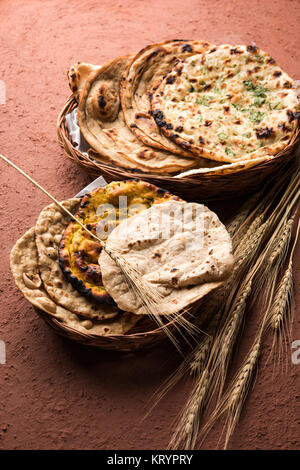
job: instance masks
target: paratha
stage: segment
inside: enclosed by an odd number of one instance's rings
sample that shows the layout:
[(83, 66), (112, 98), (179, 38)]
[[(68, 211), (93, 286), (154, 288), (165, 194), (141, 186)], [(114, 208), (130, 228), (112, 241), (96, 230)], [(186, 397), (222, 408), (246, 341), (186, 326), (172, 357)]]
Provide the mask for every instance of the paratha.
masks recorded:
[[(144, 172), (165, 173), (167, 174), (190, 168), (197, 165), (194, 158), (186, 158), (146, 146), (140, 141), (135, 136), (127, 126), (124, 117), (120, 104), (120, 84), (123, 73), (131, 56), (115, 58), (98, 67), (90, 66), (91, 73), (87, 73), (88, 65), (84, 64), (84, 74), (80, 75), (80, 64), (72, 66), (69, 75), (71, 88), (77, 97), (80, 89), (78, 112), (78, 121), (81, 132), (86, 140), (94, 151), (93, 158), (99, 157), (105, 163), (109, 162), (122, 168), (140, 170)], [(74, 80), (70, 81), (73, 75)]]
[(299, 106), (296, 87), (294, 81), (276, 64), (275, 60), (263, 51), (254, 46), (240, 46), (223, 45), (215, 46), (201, 54), (192, 55), (176, 64), (173, 69), (162, 81), (151, 98), (151, 109), (157, 124), (169, 139), (198, 156), (222, 162), (236, 162), (240, 160), (256, 159), (262, 156), (277, 154), (288, 144), (297, 126), (299, 114)]
[[(155, 186), (145, 182), (130, 180), (132, 181), (113, 182), (103, 187), (94, 190), (83, 198), (76, 213), (76, 217), (93, 233), (102, 239), (106, 239), (111, 231), (124, 219), (157, 204), (167, 201), (180, 201), (179, 198)], [(102, 275), (98, 260), (101, 250), (101, 245), (94, 239), (75, 221), (71, 221), (65, 229), (59, 245), (58, 253), (61, 270), (72, 285), (81, 295), (101, 304), (114, 304), (112, 297), (107, 293), (102, 281)]]
[(35, 241), (35, 230), (33, 226), (17, 241), (10, 254), (10, 264), (12, 273), (16, 284), (24, 296), (32, 305), (45, 312), (58, 321), (77, 331), (87, 334), (104, 336), (111, 335), (125, 334), (136, 324), (139, 319), (136, 315), (125, 312), (120, 313), (114, 318), (100, 321), (82, 318), (77, 315), (73, 312), (56, 304), (49, 295), (44, 288), (40, 275), (38, 263), (38, 256)]
[[(163, 297), (157, 314), (165, 315), (170, 314), (189, 306), (217, 287), (231, 275), (233, 263), (231, 238), (223, 224), (218, 219), (217, 215), (201, 204), (170, 201), (152, 207), (123, 222), (111, 232), (106, 242), (107, 246), (118, 250), (124, 259), (134, 266), (141, 275), (142, 279), (149, 284), (149, 289), (156, 289)], [(121, 270), (111, 258), (103, 251), (99, 258), (104, 286), (116, 302), (119, 308), (129, 310), (136, 314), (148, 314), (142, 302), (128, 286)]]

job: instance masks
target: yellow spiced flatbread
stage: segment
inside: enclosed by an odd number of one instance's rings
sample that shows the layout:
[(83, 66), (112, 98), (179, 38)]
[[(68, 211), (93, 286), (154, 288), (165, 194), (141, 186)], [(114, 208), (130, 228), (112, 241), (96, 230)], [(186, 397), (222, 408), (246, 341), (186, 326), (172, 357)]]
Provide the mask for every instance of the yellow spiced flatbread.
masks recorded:
[[(132, 180), (132, 181), (113, 182), (84, 196), (76, 213), (76, 217), (93, 233), (102, 239), (106, 239), (112, 229), (118, 225), (120, 221), (152, 206), (163, 202), (180, 200), (179, 198), (155, 186), (145, 182)], [(71, 221), (64, 231), (59, 247), (59, 261), (60, 267), (69, 282), (81, 295), (99, 304), (115, 304), (103, 285), (102, 274), (98, 261), (101, 250), (100, 243), (93, 239), (76, 221)]]

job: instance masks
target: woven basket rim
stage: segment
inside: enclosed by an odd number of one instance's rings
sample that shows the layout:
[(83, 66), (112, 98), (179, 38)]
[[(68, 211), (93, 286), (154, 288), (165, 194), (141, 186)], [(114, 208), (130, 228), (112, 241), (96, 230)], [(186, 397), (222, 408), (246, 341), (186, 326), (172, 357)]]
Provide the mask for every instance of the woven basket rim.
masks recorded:
[[(144, 330), (136, 333), (122, 334), (97, 335), (90, 333), (86, 333), (77, 329), (64, 324), (44, 310), (39, 307), (33, 305), (35, 309), (45, 322), (50, 326), (58, 333), (74, 341), (102, 349), (113, 350), (122, 352), (126, 351), (130, 351), (152, 347), (159, 342), (167, 339), (168, 337), (164, 330), (168, 327), (170, 333), (176, 333), (175, 320), (170, 321), (163, 326), (152, 330)], [(199, 311), (200, 300), (192, 305), (190, 313), (193, 317)], [(207, 314), (203, 316), (203, 320), (201, 324), (201, 328), (207, 323)], [(184, 311), (181, 315), (186, 314), (188, 311)], [(145, 321), (149, 321), (149, 319), (145, 317)], [(131, 329), (135, 330), (136, 326)]]
[[(132, 338), (132, 339), (143, 338), (149, 335), (164, 334), (167, 329), (172, 327), (175, 323), (176, 319), (171, 320), (166, 323), (162, 326), (158, 326), (158, 327), (152, 330), (147, 330), (134, 333), (99, 335), (94, 334), (90, 333), (85, 333), (75, 328), (69, 326), (61, 322), (56, 318), (51, 315), (46, 311), (40, 308), (37, 309), (40, 311), (59, 327), (67, 331), (70, 331), (85, 337), (97, 339), (99, 338), (122, 339), (125, 337), (129, 339)], [(194, 315), (200, 304), (200, 301), (193, 304), (188, 308), (179, 313), (178, 317), (188, 314)], [(148, 320), (147, 315), (137, 315), (141, 317), (141, 322), (143, 319)], [(137, 327), (135, 326), (131, 329), (133, 330)], [(38, 307), (31, 304), (36, 308)]]
[(228, 177), (229, 178), (235, 175), (248, 173), (262, 171), (269, 167), (276, 161), (283, 160), (286, 155), (287, 157), (300, 141), (300, 121), (298, 124), (293, 135), (285, 148), (275, 155), (274, 154), (272, 159), (261, 162), (249, 168), (242, 168), (234, 170), (225, 174), (218, 173), (217, 169), (213, 172), (210, 171), (199, 174), (195, 177), (191, 176), (185, 176), (180, 178), (174, 177), (177, 175), (170, 175), (145, 172), (141, 170), (130, 170), (111, 164), (107, 164), (96, 160), (89, 156), (83, 154), (72, 144), (66, 124), (65, 117), (79, 105), (71, 93), (65, 102), (61, 110), (57, 119), (57, 130), (58, 142), (63, 149), (68, 148), (67, 156), (80, 164), (85, 166), (85, 168), (90, 167), (90, 170), (118, 171), (122, 177), (131, 178), (143, 178), (159, 180), (162, 182), (167, 181), (180, 185), (185, 184), (198, 185), (201, 180), (211, 180)]

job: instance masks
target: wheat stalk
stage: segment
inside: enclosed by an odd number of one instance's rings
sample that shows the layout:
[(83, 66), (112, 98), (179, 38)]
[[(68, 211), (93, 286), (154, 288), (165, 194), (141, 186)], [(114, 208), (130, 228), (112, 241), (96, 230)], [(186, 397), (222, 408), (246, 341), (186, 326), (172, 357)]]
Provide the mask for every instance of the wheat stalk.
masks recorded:
[(271, 352), (277, 351), (275, 347), (279, 343), (281, 347), (278, 350), (278, 357), (274, 364), (279, 363), (280, 355), (283, 351), (283, 344), (284, 346), (283, 338), (287, 338), (290, 342), (291, 331), (292, 309), (294, 303), (293, 290), (293, 255), (299, 235), (300, 222), (299, 220), (292, 248), (289, 254), (288, 263), (286, 268), (282, 276), (277, 289), (268, 310), (268, 319), (269, 325), (273, 332), (275, 333)]
[(284, 259), (290, 242), (292, 231), (295, 215), (293, 215), (282, 228), (281, 232), (276, 240), (271, 244), (269, 257), (267, 257), (266, 261), (270, 267), (271, 266), (278, 262), (281, 263)]
[(201, 376), (200, 380), (198, 380), (194, 386), (186, 407), (182, 411), (178, 421), (177, 427), (169, 444), (167, 449), (178, 449), (182, 448), (186, 449), (190, 449), (194, 448), (196, 441), (200, 424), (199, 419), (206, 404), (207, 398), (207, 392), (210, 381), (209, 372), (207, 368), (206, 368)]
[(225, 438), (224, 449), (226, 449), (230, 438), (235, 428), (248, 392), (250, 388), (261, 350), (261, 342), (263, 333), (263, 329), (261, 329), (258, 336), (246, 357), (242, 365), (232, 381), (226, 393), (218, 403), (214, 411), (205, 425), (202, 430), (202, 442), (215, 423), (223, 414), (227, 413), (225, 425), (226, 429)]
[(290, 260), (288, 267), (285, 271), (281, 281), (272, 306), (270, 313), (270, 324), (275, 331), (279, 331), (283, 323), (284, 314), (285, 314), (291, 301), (293, 288), (292, 262), (292, 260)]
[(259, 192), (254, 194), (249, 198), (246, 201), (242, 206), (237, 213), (233, 218), (226, 226), (228, 233), (233, 237), (235, 234), (240, 228), (247, 218), (252, 209), (255, 207), (260, 198), (262, 194), (262, 191)]
[[(230, 438), (234, 430), (249, 389), (257, 363), (260, 351), (262, 338), (270, 326), (270, 325), (277, 330), (284, 323), (283, 316), (289, 309), (292, 292), (292, 256), (299, 233), (299, 223), (297, 232), (292, 250), (290, 256), (290, 261), (280, 284), (272, 305), (272, 295), (269, 301), (269, 305), (271, 304), (272, 308), (266, 310), (258, 335), (252, 347), (236, 377), (223, 398), (219, 398), (217, 405), (207, 424), (203, 428), (204, 436), (210, 430), (216, 420), (227, 411), (225, 445), (226, 449)], [(270, 255), (270, 250), (273, 245), (274, 248), (274, 235), (267, 246), (253, 269), (253, 273), (257, 274), (261, 268), (265, 265), (265, 259), (272, 259), (274, 264), (277, 260), (277, 269), (281, 262), (287, 247), (283, 245), (289, 242), (294, 217), (292, 217), (282, 231), (280, 239), (280, 246)], [(284, 218), (281, 226), (284, 227)], [(274, 231), (278, 234), (278, 229)], [(224, 369), (224, 361), (222, 366)]]

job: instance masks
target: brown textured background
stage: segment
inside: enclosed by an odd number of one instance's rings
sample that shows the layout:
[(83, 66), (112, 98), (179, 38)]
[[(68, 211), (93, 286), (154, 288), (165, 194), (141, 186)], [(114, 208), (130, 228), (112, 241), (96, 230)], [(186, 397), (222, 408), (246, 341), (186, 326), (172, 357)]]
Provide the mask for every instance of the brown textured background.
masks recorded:
[[(63, 2), (56, 0), (0, 0), (0, 79), (5, 81), (7, 89), (7, 105), (0, 105), (0, 151), (27, 170), (61, 200), (71, 196), (90, 181), (83, 171), (64, 158), (56, 140), (55, 124), (57, 115), (69, 93), (65, 72), (73, 62), (80, 60), (97, 64), (114, 56), (136, 51), (152, 42), (176, 38), (196, 38), (218, 43), (256, 43), (275, 57), (284, 69), (295, 78), (300, 78), (300, 5), (298, 0), (206, 1), (198, 0), (116, 0), (70, 0)], [(179, 356), (169, 344), (164, 344), (151, 351), (135, 354), (123, 355), (86, 348), (56, 336), (40, 318), (16, 289), (9, 270), (9, 251), (13, 244), (35, 221), (38, 213), (48, 202), (45, 196), (37, 191), (10, 168), (0, 162), (1, 180), (0, 195), (1, 233), (0, 292), (0, 338), (7, 344), (7, 365), (0, 365), (0, 449), (164, 449), (168, 442), (175, 417), (184, 402), (191, 385), (188, 380), (178, 386), (146, 420), (142, 419), (149, 406), (152, 394), (179, 362)], [(271, 339), (266, 344), (255, 386), (248, 399), (230, 447), (237, 449), (299, 449), (300, 420), (299, 409), (300, 365), (292, 365), (290, 350), (284, 357), (288, 373), (272, 376), (273, 364), (268, 359)], [(248, 316), (236, 356), (236, 364), (250, 344), (261, 312), (257, 309)], [(296, 315), (292, 340), (300, 339), (299, 296), (300, 263), (298, 249), (295, 258)], [(218, 424), (205, 443), (203, 448), (216, 448), (221, 428)]]

